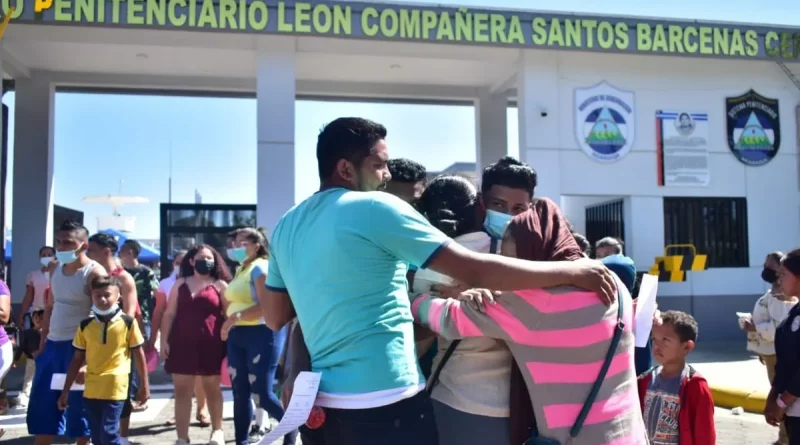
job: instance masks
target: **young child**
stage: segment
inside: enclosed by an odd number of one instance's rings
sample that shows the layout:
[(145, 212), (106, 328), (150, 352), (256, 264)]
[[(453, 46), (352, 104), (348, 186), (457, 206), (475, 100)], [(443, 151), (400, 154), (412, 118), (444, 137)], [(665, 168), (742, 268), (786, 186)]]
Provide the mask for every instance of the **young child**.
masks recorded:
[(697, 322), (691, 315), (677, 311), (661, 312), (662, 324), (653, 326), (652, 339), (654, 359), (661, 365), (646, 372), (639, 377), (638, 385), (640, 400), (649, 442), (653, 445), (714, 445), (716, 441), (714, 418), (714, 402), (706, 380), (690, 366), (686, 362), (686, 356), (694, 349), (698, 333)]
[(119, 433), (120, 417), (128, 398), (129, 377), (132, 355), (142, 380), (142, 384), (137, 393), (137, 401), (144, 404), (149, 398), (149, 385), (143, 348), (144, 338), (133, 318), (123, 314), (118, 305), (120, 294), (120, 284), (117, 277), (109, 276), (96, 278), (91, 285), (93, 305), (93, 316), (81, 322), (73, 342), (76, 352), (68, 370), (64, 387), (58, 402), (60, 410), (66, 409), (69, 392), (82, 366), (86, 363), (84, 398), (84, 405), (91, 434), (92, 443), (96, 445), (119, 445), (123, 443)]

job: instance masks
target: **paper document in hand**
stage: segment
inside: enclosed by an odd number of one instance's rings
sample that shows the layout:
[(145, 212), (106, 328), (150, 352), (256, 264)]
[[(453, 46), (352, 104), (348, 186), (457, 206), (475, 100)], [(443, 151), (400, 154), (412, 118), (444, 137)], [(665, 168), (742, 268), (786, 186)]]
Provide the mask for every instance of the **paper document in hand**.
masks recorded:
[(321, 373), (308, 372), (304, 371), (299, 373), (294, 383), (292, 395), (283, 417), (279, 424), (274, 428), (258, 442), (258, 445), (269, 445), (306, 423), (313, 406), (316, 399), (321, 379)]
[(637, 302), (635, 322), (635, 347), (646, 347), (650, 337), (656, 306), (656, 300), (658, 284), (658, 277), (654, 275), (644, 274), (642, 278), (639, 293), (637, 298)]
[[(51, 381), (51, 390), (62, 391), (66, 382), (66, 374), (60, 373), (53, 373)], [(84, 391), (84, 385), (82, 384), (73, 383), (71, 387), (70, 386), (70, 391)]]

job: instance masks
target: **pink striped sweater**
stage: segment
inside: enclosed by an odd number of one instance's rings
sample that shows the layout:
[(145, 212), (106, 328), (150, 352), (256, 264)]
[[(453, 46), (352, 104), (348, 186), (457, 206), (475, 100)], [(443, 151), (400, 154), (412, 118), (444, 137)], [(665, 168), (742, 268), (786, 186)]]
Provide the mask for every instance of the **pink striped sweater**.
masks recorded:
[(429, 294), (422, 294), (412, 300), (412, 311), (417, 322), (448, 339), (486, 336), (506, 341), (515, 359), (523, 371), (533, 404), (540, 435), (554, 439), (565, 445), (646, 445), (647, 441), (639, 403), (634, 365), (633, 307), (631, 297), (622, 284), (617, 283), (621, 290), (620, 304), (624, 304), (624, 331), (609, 370), (578, 437), (568, 442), (569, 432), (598, 375), (608, 350), (617, 321), (617, 306), (605, 307), (595, 293), (568, 287), (504, 292), (493, 305), (487, 305), (484, 312), (479, 312), (457, 300), (437, 298)]

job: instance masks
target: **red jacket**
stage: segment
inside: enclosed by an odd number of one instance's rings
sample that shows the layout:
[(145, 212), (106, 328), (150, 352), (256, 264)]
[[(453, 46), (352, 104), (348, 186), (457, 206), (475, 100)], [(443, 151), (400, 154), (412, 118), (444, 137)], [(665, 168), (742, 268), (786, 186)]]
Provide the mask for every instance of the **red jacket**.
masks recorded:
[[(716, 435), (714, 419), (714, 405), (713, 398), (706, 380), (690, 366), (688, 375), (682, 380), (679, 392), (680, 403), (679, 426), (679, 445), (716, 445)], [(645, 395), (650, 383), (653, 374), (651, 370), (638, 377), (638, 388), (641, 408), (644, 413)]]

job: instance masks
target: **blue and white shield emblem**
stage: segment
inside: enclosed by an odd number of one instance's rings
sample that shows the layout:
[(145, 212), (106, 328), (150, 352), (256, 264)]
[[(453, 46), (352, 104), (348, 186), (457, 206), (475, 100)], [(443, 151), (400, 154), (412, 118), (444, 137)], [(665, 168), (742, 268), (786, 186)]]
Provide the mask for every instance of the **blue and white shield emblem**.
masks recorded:
[(592, 87), (575, 89), (575, 127), (577, 143), (582, 150), (591, 158), (601, 162), (614, 162), (625, 156), (632, 148), (635, 138), (635, 96), (633, 92), (620, 90), (606, 82), (602, 82)]

